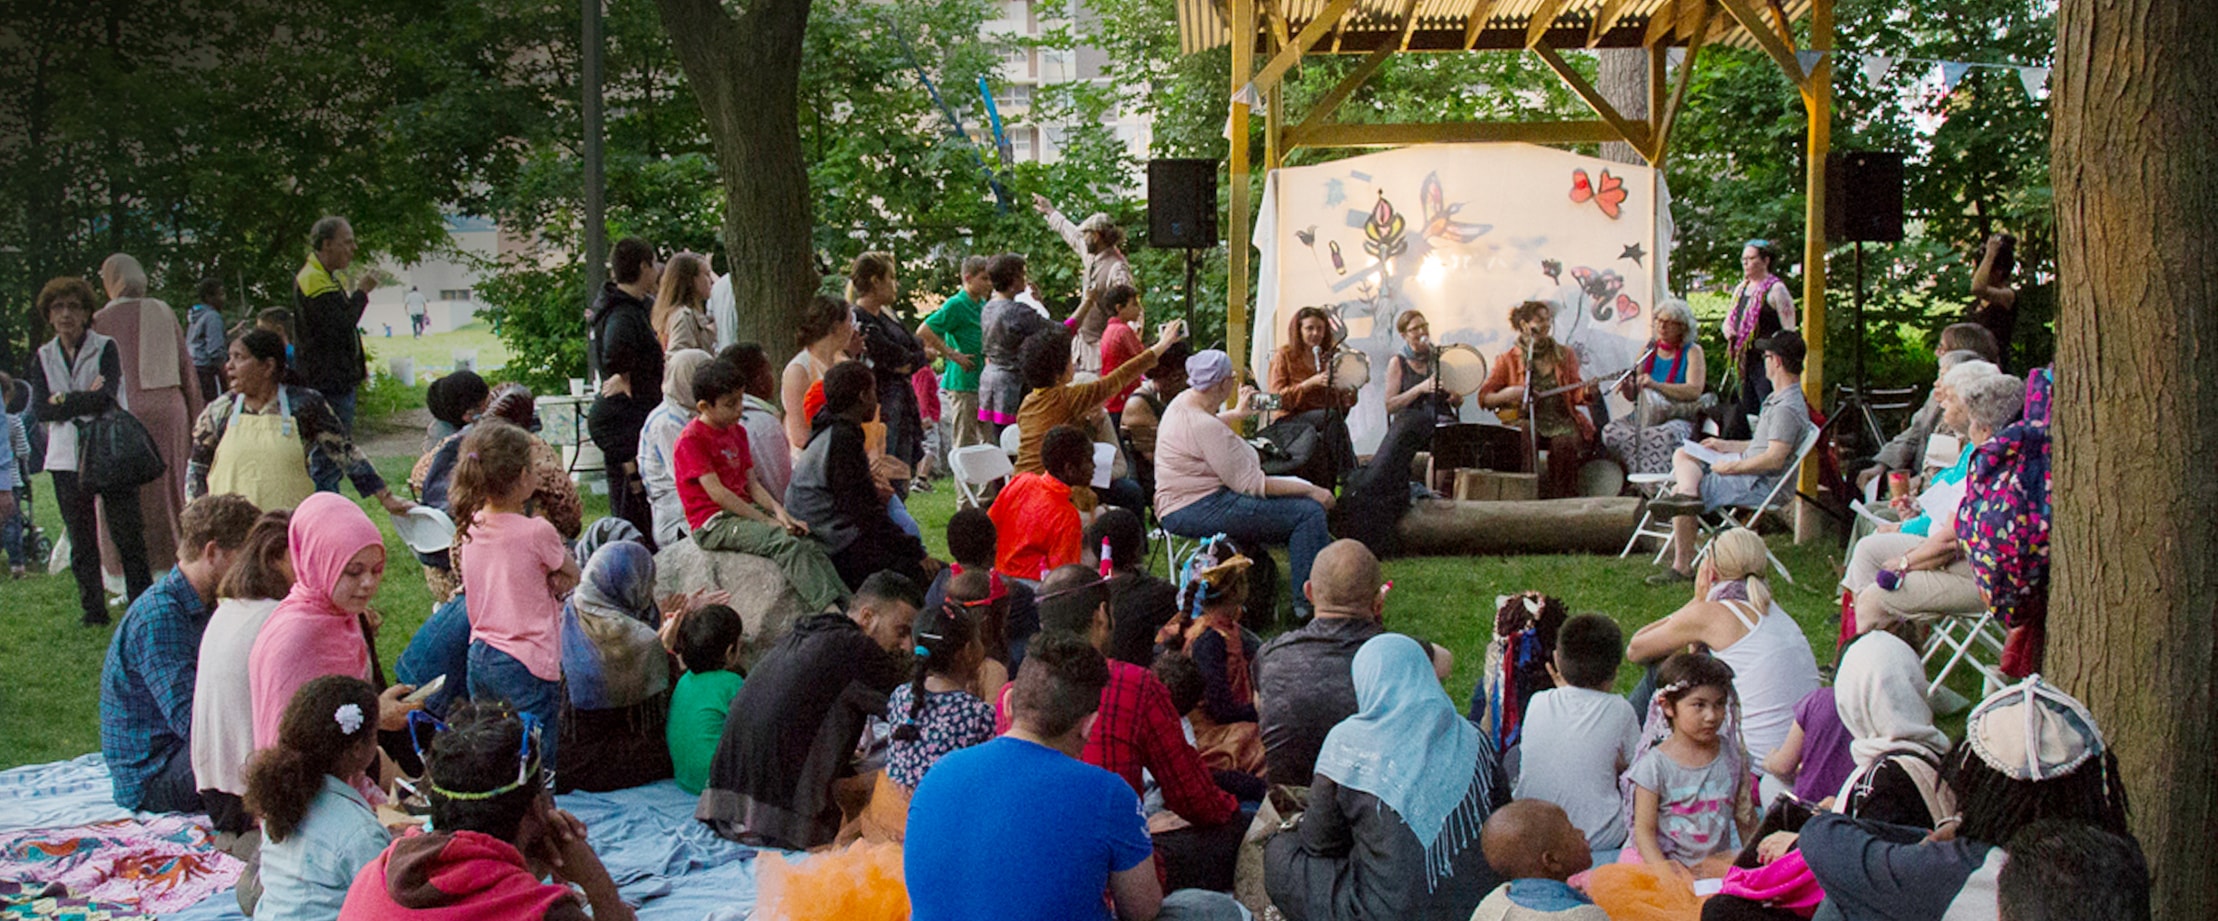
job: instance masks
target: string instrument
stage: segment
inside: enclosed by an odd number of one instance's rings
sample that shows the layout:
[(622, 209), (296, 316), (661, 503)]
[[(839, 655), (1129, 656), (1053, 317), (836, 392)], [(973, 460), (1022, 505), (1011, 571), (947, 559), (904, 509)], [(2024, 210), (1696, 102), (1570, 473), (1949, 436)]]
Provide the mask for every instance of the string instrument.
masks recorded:
[(1572, 392), (1608, 381), (1613, 389), (1640, 369), (1642, 364), (1655, 349), (1652, 344), (1650, 349), (1634, 360), (1630, 366), (1620, 371), (1594, 376), (1580, 381), (1531, 394), (1517, 406), (1496, 410), (1497, 415), (1506, 425), (1521, 425), (1524, 415), (1524, 407), (1538, 400)]

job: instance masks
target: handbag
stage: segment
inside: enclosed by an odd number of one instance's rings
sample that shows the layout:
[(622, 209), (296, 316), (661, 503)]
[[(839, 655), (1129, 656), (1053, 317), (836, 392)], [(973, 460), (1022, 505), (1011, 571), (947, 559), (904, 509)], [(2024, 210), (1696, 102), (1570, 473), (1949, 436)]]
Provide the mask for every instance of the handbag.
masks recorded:
[(160, 478), (166, 471), (166, 464), (147, 430), (137, 418), (121, 407), (111, 406), (90, 419), (78, 422), (79, 450), (78, 478), (82, 488), (95, 494), (138, 487)]

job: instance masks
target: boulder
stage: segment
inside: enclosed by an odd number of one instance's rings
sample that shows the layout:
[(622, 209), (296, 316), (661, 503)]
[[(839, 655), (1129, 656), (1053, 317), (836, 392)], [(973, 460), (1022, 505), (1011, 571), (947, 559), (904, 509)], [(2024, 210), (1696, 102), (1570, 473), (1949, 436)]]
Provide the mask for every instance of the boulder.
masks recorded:
[(731, 551), (703, 551), (688, 538), (663, 547), (657, 555), (656, 593), (658, 597), (708, 588), (730, 592), (729, 604), (741, 617), (745, 626), (747, 661), (750, 667), (758, 656), (784, 635), (794, 621), (809, 613), (779, 567), (767, 558)]

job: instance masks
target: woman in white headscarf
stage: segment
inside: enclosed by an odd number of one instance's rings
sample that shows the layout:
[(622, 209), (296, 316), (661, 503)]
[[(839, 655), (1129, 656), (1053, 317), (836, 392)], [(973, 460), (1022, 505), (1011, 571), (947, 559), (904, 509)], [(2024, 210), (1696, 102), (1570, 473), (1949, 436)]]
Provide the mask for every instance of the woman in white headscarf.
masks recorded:
[(668, 353), (662, 383), (663, 400), (646, 419), (640, 437), (638, 466), (651, 506), (655, 545), (667, 547), (690, 534), (677, 492), (671, 457), (675, 442), (683, 428), (697, 416), (692, 378), (715, 357), (700, 349), (682, 348)]
[(1359, 711), (1328, 732), (1318, 759), (1307, 808), (1298, 826), (1268, 841), (1265, 852), (1265, 885), (1272, 902), (1292, 921), (1466, 919), (1500, 881), (1478, 844), (1486, 817), (1507, 799), (1495, 756), (1479, 732), (1459, 714), (1441, 686), (1425, 649), (1409, 637), (1386, 633), (1363, 644), (1351, 664)]

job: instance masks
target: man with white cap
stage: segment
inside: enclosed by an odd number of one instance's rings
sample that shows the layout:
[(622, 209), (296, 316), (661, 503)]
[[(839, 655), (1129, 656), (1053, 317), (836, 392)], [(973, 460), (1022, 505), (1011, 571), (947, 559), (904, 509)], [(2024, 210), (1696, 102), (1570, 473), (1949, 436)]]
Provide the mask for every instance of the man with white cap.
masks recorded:
[(1930, 832), (1820, 812), (1800, 829), (1800, 852), (1827, 896), (1814, 917), (1818, 921), (1930, 921), (1998, 918), (1998, 881), (2010, 855), (2004, 849), (2026, 828), (2046, 819), (2086, 824), (2131, 840), (2126, 826), (2127, 804), (2114, 753), (2109, 750), (2091, 714), (2079, 701), (2037, 676), (1989, 696), (1967, 717), (1964, 741), (1957, 746), (1943, 772), (1959, 813)]
[[(1307, 583), (1315, 556), (1332, 540), (1326, 514), (1336, 500), (1330, 491), (1297, 477), (1265, 475), (1255, 448), (1244, 441), (1233, 427), (1253, 415), (1253, 388), (1240, 385), (1225, 351), (1211, 349), (1194, 354), (1187, 362), (1189, 389), (1170, 402), (1159, 426), (1155, 450), (1156, 510), (1165, 530), (1183, 536), (1203, 539), (1220, 533), (1245, 542), (1287, 545), (1292, 586)], [(1296, 613), (1306, 620), (1310, 610), (1308, 598), (1295, 598)], [(1218, 411), (1237, 390), (1240, 397), (1232, 410)]]
[(1045, 196), (1034, 194), (1034, 207), (1045, 216), (1050, 227), (1056, 231), (1082, 260), (1081, 318), (1074, 353), (1080, 371), (1100, 372), (1100, 343), (1109, 314), (1103, 307), (1102, 298), (1111, 287), (1121, 284), (1139, 289), (1123, 247), (1125, 234), (1106, 213), (1095, 212), (1074, 226)]

